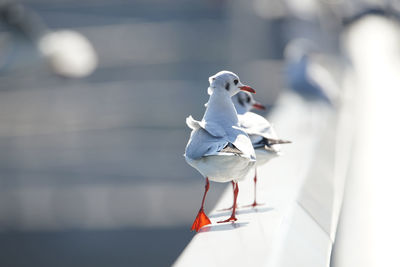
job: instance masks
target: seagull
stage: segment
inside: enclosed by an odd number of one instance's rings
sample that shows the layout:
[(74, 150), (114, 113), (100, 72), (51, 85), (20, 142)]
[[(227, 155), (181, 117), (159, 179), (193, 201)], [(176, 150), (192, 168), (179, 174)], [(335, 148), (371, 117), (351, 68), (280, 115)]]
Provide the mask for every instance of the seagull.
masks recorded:
[(255, 166), (254, 187), (254, 202), (248, 206), (257, 207), (259, 204), (256, 199), (257, 169), (260, 166), (266, 163), (270, 160), (280, 155), (281, 151), (280, 144), (292, 143), (290, 141), (279, 139), (273, 126), (264, 117), (249, 111), (254, 108), (262, 110), (266, 109), (263, 105), (255, 101), (252, 95), (246, 92), (240, 92), (233, 96), (232, 100), (237, 111), (240, 126), (246, 131), (250, 138), (256, 154), (257, 161)]
[[(209, 99), (205, 113), (201, 121), (196, 121), (190, 116), (186, 119), (186, 123), (192, 130), (189, 140), (186, 147), (184, 156), (187, 163), (196, 169), (205, 177), (206, 181), (205, 189), (200, 209), (192, 226), (191, 230), (199, 231), (201, 227), (212, 223), (204, 212), (204, 203), (209, 187), (209, 180), (216, 182), (233, 182), (234, 186), (234, 202), (233, 206), (236, 207), (237, 196), (239, 191), (238, 186), (238, 181), (244, 179), (249, 171), (254, 167), (256, 160), (255, 153), (250, 139), (246, 132), (240, 127), (236, 110), (233, 104), (231, 97), (241, 91), (246, 91), (251, 93), (255, 93), (254, 89), (241, 83), (238, 76), (234, 73), (229, 71), (221, 71), (209, 78), (210, 85), (208, 88)], [(227, 219), (217, 223), (229, 222), (233, 222), (237, 220), (236, 215), (236, 208), (233, 208), (231, 216)]]
[(286, 46), (284, 54), (286, 63), (286, 77), (289, 87), (307, 100), (324, 102), (330, 106), (335, 106), (340, 90), (331, 73), (318, 62), (317, 46), (311, 41), (307, 39), (294, 39)]

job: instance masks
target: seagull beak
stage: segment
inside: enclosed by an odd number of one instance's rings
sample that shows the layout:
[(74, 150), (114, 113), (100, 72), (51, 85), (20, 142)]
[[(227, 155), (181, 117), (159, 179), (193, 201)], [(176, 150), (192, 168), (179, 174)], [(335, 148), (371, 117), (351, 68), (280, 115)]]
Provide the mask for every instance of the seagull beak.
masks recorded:
[(253, 108), (261, 110), (266, 110), (266, 107), (263, 105), (257, 102), (253, 104)]
[(239, 90), (246, 91), (252, 93), (256, 93), (256, 91), (252, 88), (248, 86), (245, 85), (243, 86), (238, 87), (241, 89)]

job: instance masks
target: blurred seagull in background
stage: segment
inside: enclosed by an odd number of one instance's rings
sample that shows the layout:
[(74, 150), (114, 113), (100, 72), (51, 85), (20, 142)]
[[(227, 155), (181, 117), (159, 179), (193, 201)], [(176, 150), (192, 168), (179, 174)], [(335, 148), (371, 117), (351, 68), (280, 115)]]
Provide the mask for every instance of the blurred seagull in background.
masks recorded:
[(255, 101), (252, 95), (246, 92), (240, 92), (233, 96), (232, 100), (237, 111), (240, 126), (246, 131), (250, 138), (255, 151), (257, 160), (255, 165), (254, 188), (254, 202), (248, 206), (256, 207), (258, 204), (256, 198), (257, 172), (257, 167), (258, 167), (266, 163), (270, 160), (280, 155), (281, 148), (279, 144), (287, 144), (292, 142), (290, 141), (278, 139), (278, 137), (273, 126), (264, 117), (249, 111), (254, 108), (261, 110), (267, 109), (261, 104)]
[(244, 179), (249, 171), (252, 169), (256, 161), (255, 153), (250, 139), (246, 132), (240, 127), (236, 110), (233, 104), (231, 97), (241, 91), (256, 93), (251, 87), (242, 84), (236, 74), (228, 71), (222, 71), (209, 78), (210, 85), (208, 88), (209, 99), (205, 113), (201, 121), (196, 121), (190, 115), (186, 120), (187, 124), (192, 130), (184, 155), (187, 162), (201, 173), (206, 179), (205, 191), (203, 197), (201, 207), (191, 229), (197, 231), (203, 226), (212, 223), (204, 212), (204, 203), (207, 192), (209, 188), (209, 180), (216, 182), (233, 182), (234, 186), (234, 198), (232, 214), (229, 218), (218, 223), (236, 221), (236, 204), (238, 192), (238, 181)]
[(316, 45), (312, 41), (305, 39), (294, 39), (285, 47), (284, 55), (287, 63), (286, 74), (288, 84), (292, 90), (296, 92), (306, 99), (314, 101), (321, 101), (333, 106), (334, 106), (339, 93), (339, 89), (330, 72), (315, 60), (315, 55), (317, 51)]
[(32, 9), (25, 5), (19, 3), (13, 0), (4, 0), (0, 2), (0, 23), (5, 23), (12, 32), (21, 34), (33, 43), (46, 61), (54, 73), (63, 77), (70, 78), (83, 78), (93, 73), (97, 67), (98, 63), (98, 57), (91, 42), (82, 34), (76, 31), (67, 29), (54, 31), (47, 26), (42, 18)]

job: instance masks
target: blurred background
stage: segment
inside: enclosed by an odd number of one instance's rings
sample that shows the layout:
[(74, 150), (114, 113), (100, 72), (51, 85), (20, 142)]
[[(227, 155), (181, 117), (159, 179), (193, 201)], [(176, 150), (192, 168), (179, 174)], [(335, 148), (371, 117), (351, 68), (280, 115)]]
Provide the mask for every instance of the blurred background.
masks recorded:
[[(297, 73), (285, 49), (290, 42), (297, 38), (307, 39), (314, 53), (314, 60), (328, 71), (335, 82), (340, 83), (342, 60), (339, 42), (340, 33), (350, 20), (370, 7), (394, 11), (400, 6), (397, 1), (285, 0), (208, 0), (204, 1), (162, 0), (96, 0), (27, 0), (21, 1), (1, 0), (0, 47), (0, 252), (0, 266), (170, 266), (194, 234), (189, 231), (202, 196), (204, 181), (200, 174), (186, 164), (182, 155), (190, 133), (184, 120), (190, 114), (197, 119), (201, 118), (207, 98), (208, 77), (223, 69), (238, 73), (242, 81), (257, 89), (257, 100), (272, 108), (281, 91), (304, 81), (291, 80), (288, 73)], [(206, 204), (210, 210), (226, 185), (213, 183)]]

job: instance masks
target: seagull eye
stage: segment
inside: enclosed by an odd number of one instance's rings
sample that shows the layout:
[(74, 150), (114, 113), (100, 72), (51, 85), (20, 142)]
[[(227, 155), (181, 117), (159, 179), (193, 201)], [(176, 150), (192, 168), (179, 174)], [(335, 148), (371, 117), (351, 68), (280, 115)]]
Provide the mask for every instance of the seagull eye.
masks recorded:
[(247, 96), (246, 101), (248, 103), (249, 103), (251, 99), (249, 98), (251, 97)]
[(230, 83), (227, 83), (225, 86), (225, 88), (228, 92), (230, 88)]
[(237, 80), (239, 79), (235, 79), (234, 82), (235, 85), (237, 85), (239, 81)]

